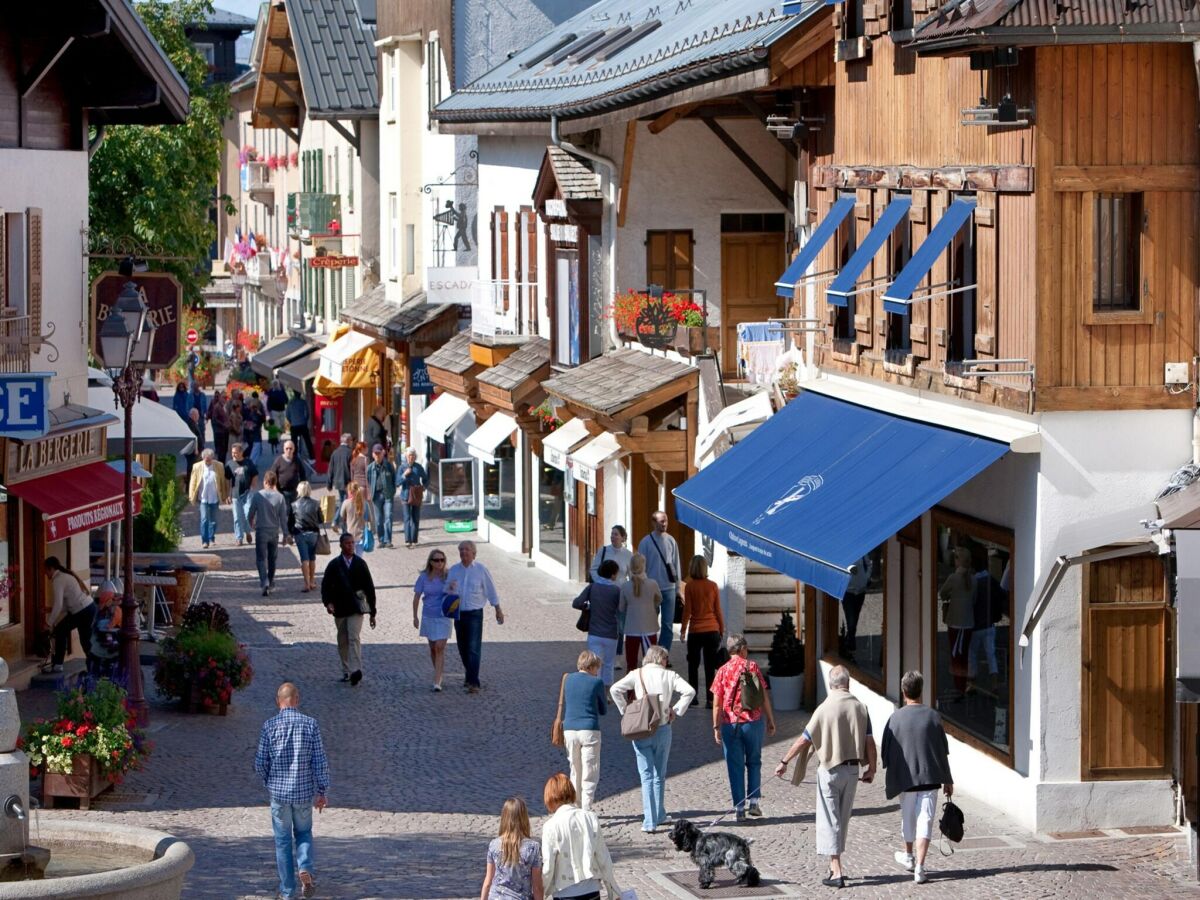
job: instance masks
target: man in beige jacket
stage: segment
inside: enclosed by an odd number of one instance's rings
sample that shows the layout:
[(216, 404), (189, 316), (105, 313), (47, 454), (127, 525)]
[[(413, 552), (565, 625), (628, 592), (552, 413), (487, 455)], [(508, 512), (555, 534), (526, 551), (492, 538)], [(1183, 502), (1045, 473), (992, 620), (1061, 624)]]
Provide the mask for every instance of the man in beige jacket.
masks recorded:
[[(860, 768), (865, 765), (862, 781), (870, 784), (876, 771), (877, 755), (866, 707), (849, 692), (849, 674), (845, 667), (838, 665), (829, 672), (827, 698), (814, 712), (801, 736), (792, 744), (774, 772), (779, 778), (784, 775), (791, 760), (801, 754), (814, 754), (819, 762), (817, 774), (816, 837), (818, 854), (830, 857), (830, 873), (822, 882), (827, 886), (840, 888), (846, 886), (840, 858), (844, 852)], [(802, 765), (798, 774), (804, 774)]]
[(203, 547), (207, 549), (215, 541), (218, 506), (229, 501), (229, 490), (223, 466), (216, 463), (214, 450), (207, 448), (202, 451), (200, 460), (194, 464), (190, 475), (189, 492), (190, 502), (200, 504), (200, 530)]

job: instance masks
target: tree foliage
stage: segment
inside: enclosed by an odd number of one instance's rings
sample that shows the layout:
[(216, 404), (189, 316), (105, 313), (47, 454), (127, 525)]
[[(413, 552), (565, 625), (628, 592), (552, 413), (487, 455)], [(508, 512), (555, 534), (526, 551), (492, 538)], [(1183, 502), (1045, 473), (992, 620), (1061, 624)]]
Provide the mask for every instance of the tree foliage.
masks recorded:
[[(209, 212), (217, 201), (232, 209), (229, 197), (214, 198), (223, 152), (222, 120), (232, 115), (227, 85), (206, 82), (209, 66), (184, 31), (188, 24), (204, 21), (213, 8), (209, 0), (143, 0), (135, 8), (183, 78), (190, 90), (190, 112), (184, 124), (161, 126), (110, 126), (90, 165), (90, 229), (94, 243), (121, 244), (131, 240), (169, 256), (182, 257), (184, 261), (151, 263), (156, 271), (172, 271), (183, 285), (185, 304), (201, 301), (201, 289), (209, 282), (209, 251), (216, 234)], [(90, 274), (93, 279), (103, 270), (114, 267), (113, 260), (95, 260)]]

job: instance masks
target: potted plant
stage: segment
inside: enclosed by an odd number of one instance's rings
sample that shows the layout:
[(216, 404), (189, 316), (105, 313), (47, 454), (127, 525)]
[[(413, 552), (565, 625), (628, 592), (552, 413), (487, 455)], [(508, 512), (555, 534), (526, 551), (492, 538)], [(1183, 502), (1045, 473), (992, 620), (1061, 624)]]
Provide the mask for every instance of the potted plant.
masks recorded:
[(707, 328), (704, 310), (687, 296), (666, 292), (659, 296), (628, 290), (615, 296), (608, 313), (615, 323), (618, 333), (625, 337), (659, 349), (672, 348), (687, 354), (701, 353), (705, 348), (715, 349), (719, 338), (718, 329)]
[(125, 773), (140, 767), (150, 748), (135, 720), (124, 689), (106, 678), (71, 690), (56, 693), (56, 716), (51, 719), (38, 719), (29, 725), (19, 746), (29, 757), (31, 777), (42, 773), (43, 805), (50, 806), (56, 796), (78, 798), (81, 809), (88, 809), (92, 798), (122, 780)]
[(772, 704), (776, 710), (800, 710), (803, 694), (805, 657), (803, 644), (798, 640), (792, 614), (785, 611), (775, 631), (768, 655), (768, 673), (772, 695)]
[(786, 400), (794, 399), (799, 393), (800, 389), (798, 365), (793, 361), (780, 370), (776, 378), (776, 384)]
[(165, 698), (180, 700), (186, 711), (225, 715), (234, 691), (247, 687), (252, 680), (253, 672), (245, 647), (236, 640), (230, 628), (228, 614), (218, 603), (202, 602), (189, 607), (183, 618), (178, 633), (160, 643), (155, 672), (155, 682), (159, 694)]

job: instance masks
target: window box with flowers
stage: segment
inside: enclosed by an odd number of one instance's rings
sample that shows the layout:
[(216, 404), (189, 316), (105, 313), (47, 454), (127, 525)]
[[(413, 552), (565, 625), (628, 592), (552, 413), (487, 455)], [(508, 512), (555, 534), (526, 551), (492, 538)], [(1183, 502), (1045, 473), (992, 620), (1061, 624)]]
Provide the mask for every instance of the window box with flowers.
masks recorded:
[(684, 354), (695, 355), (718, 347), (719, 329), (706, 325), (704, 310), (687, 296), (666, 292), (660, 297), (632, 290), (617, 294), (609, 311), (620, 335), (656, 349), (674, 349)]
[(531, 410), (533, 416), (537, 419), (542, 431), (548, 433), (553, 432), (562, 425), (562, 422), (557, 416), (550, 400), (548, 399), (541, 404)]
[(72, 690), (58, 692), (56, 714), (52, 719), (39, 719), (29, 725), (19, 746), (29, 757), (31, 778), (42, 774), (43, 805), (48, 807), (59, 797), (79, 799), (80, 809), (89, 809), (91, 799), (122, 780), (125, 773), (140, 768), (151, 747), (138, 727), (124, 690), (108, 679), (100, 680)]
[(155, 672), (155, 682), (159, 694), (165, 698), (180, 700), (186, 711), (225, 715), (234, 691), (245, 688), (251, 683), (253, 672), (245, 646), (237, 642), (230, 629), (228, 613), (217, 603), (203, 602), (188, 607), (178, 633), (160, 643)]

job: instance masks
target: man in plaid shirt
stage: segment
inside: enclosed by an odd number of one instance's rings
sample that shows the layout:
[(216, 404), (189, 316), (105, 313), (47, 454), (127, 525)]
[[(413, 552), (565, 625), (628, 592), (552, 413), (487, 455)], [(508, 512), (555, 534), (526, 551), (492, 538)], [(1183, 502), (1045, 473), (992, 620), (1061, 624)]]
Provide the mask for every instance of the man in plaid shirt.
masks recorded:
[[(312, 809), (324, 810), (330, 781), (328, 763), (316, 720), (299, 712), (300, 693), (294, 684), (285, 681), (277, 691), (276, 698), (279, 712), (263, 724), (255, 759), (255, 770), (263, 780), (270, 794), (277, 863), (281, 882), (279, 896), (287, 900), (297, 897), (310, 898), (314, 893), (312, 834)], [(299, 869), (300, 893), (296, 893), (296, 865)]]

